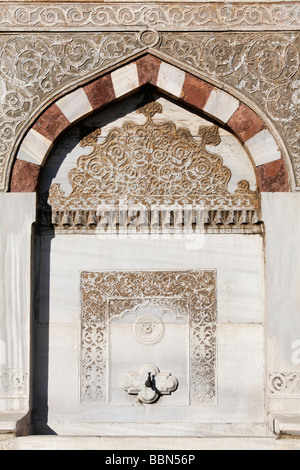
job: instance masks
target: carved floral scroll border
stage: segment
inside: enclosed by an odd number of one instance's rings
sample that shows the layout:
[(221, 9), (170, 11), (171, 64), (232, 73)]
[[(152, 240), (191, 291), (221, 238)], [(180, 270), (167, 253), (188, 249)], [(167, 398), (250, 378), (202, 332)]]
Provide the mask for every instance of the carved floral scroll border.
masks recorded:
[[(42, 33), (4, 34), (0, 35), (0, 88), (2, 99), (0, 105), (0, 190), (7, 190), (9, 185), (9, 175), (16, 148), (29, 124), (39, 112), (56, 97), (90, 79), (147, 50), (140, 40), (140, 33), (133, 32), (73, 33)], [(165, 32), (160, 34), (161, 40), (151, 51), (168, 61), (191, 71), (202, 78), (209, 77), (221, 87), (230, 87), (262, 111), (278, 132), (290, 157), (297, 187), (300, 188), (300, 117), (299, 96), (300, 72), (300, 32), (283, 32), (203, 33)]]
[(45, 4), (38, 3), (26, 4), (12, 2), (0, 7), (0, 27), (3, 32), (13, 29), (47, 30), (52, 27), (58, 30), (91, 30), (98, 31), (102, 28), (118, 28), (123, 29), (144, 27), (165, 30), (175, 30), (179, 31), (190, 30), (234, 30), (238, 29), (249, 30), (265, 29), (284, 30), (300, 29), (300, 6), (297, 2), (279, 3), (230, 3), (226, 4), (220, 3), (209, 4), (201, 2), (189, 3), (164, 2), (163, 4), (151, 3), (120, 3), (116, 2), (99, 5), (99, 3), (77, 3), (71, 5), (65, 2)]

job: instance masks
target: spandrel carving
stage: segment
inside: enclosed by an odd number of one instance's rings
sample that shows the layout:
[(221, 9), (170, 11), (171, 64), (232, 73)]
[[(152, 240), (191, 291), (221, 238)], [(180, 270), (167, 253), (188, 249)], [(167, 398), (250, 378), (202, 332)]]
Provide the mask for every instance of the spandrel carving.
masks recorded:
[(79, 4), (74, 3), (70, 6), (66, 1), (58, 4), (33, 4), (19, 5), (14, 3), (10, 4), (0, 12), (0, 19), (3, 30), (14, 28), (22, 30), (27, 27), (36, 30), (47, 30), (50, 26), (59, 29), (78, 29), (97, 30), (109, 27), (128, 28), (138, 28), (142, 25), (149, 28), (153, 27), (157, 28), (175, 30), (211, 30), (246, 29), (250, 30), (263, 29), (287, 30), (299, 28), (300, 23), (299, 16), (299, 5), (294, 2), (287, 2), (283, 4), (270, 2), (250, 3), (236, 2), (225, 4), (221, 3), (208, 4), (204, 2), (180, 2), (180, 6), (174, 2), (165, 2), (161, 4), (137, 3), (117, 3), (106, 2), (102, 5), (97, 3)]
[(27, 34), (10, 34), (0, 37), (0, 87), (1, 91), (0, 118), (1, 141), (0, 148), (0, 187), (5, 188), (7, 184), (6, 178), (10, 163), (9, 157), (14, 151), (15, 140), (23, 130), (38, 109), (62, 90), (83, 79), (96, 74), (106, 67), (142, 49), (137, 33), (114, 33), (75, 34), (69, 33), (56, 34), (46, 33), (37, 35)]
[[(225, 83), (231, 86), (248, 99), (255, 102), (277, 128), (291, 160), (297, 186), (300, 180), (299, 141), (298, 135), (299, 107), (297, 102), (299, 74), (299, 32), (278, 32), (279, 23), (296, 24), (299, 6), (291, 5), (235, 5), (239, 12), (236, 18), (231, 7), (229, 16), (228, 6), (222, 7), (215, 20), (225, 24), (227, 31), (235, 23), (248, 24), (252, 29), (259, 22), (276, 25), (276, 32), (221, 32), (197, 32), (167, 31), (166, 27), (172, 19), (183, 17), (172, 5), (168, 19), (164, 7), (164, 23), (160, 41), (153, 48), (168, 60), (182, 67), (190, 66), (198, 74), (216, 79), (221, 86)], [(27, 124), (45, 104), (66, 87), (79, 84), (108, 67), (114, 66), (120, 61), (137, 53), (147, 47), (140, 42), (138, 32), (124, 32), (95, 33), (84, 32), (60, 34), (51, 33), (3, 34), (0, 39), (0, 55), (3, 66), (0, 70), (0, 86), (3, 96), (0, 112), (1, 143), (0, 148), (0, 189), (6, 190), (9, 183), (9, 173), (17, 141), (22, 135)], [(42, 23), (46, 17), (39, 11), (25, 13), (26, 9), (36, 8), (32, 5), (16, 9), (18, 14), (12, 16), (7, 13), (5, 21), (21, 21), (22, 28), (33, 20)], [(211, 12), (207, 12), (207, 5), (202, 6), (201, 15), (195, 14), (189, 4), (183, 18), (210, 24)], [(57, 15), (50, 15), (51, 21), (47, 23), (47, 28), (62, 17), (62, 22), (83, 21), (82, 14), (76, 15), (72, 6), (72, 15), (62, 12)], [(121, 18), (134, 25), (137, 16), (123, 13)], [(155, 22), (155, 13), (149, 17)], [(38, 48), (33, 47), (35, 40)], [(95, 21), (100, 18), (95, 14)]]
[(295, 97), (295, 88), (300, 79), (299, 32), (281, 33), (262, 32), (258, 35), (254, 33), (245, 33), (227, 34), (217, 33), (213, 35), (196, 32), (194, 34), (184, 33), (175, 34), (164, 32), (159, 48), (162, 53), (172, 57), (180, 63), (184, 63), (203, 73), (208, 77), (212, 76), (216, 79), (233, 87), (255, 102), (258, 106), (275, 125), (283, 140), (289, 153), (294, 169), (297, 185), (300, 179), (299, 138), (300, 131), (299, 106)]

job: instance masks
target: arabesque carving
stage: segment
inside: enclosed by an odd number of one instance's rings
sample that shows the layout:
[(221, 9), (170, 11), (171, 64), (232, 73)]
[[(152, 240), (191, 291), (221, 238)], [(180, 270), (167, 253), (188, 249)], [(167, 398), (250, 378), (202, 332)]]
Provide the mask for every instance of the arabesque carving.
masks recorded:
[(0, 367), (0, 395), (4, 395), (5, 397), (14, 396), (19, 396), (24, 395), (28, 393), (29, 385), (29, 375), (28, 371), (8, 368), (4, 367), (4, 368)]
[[(106, 138), (99, 142), (98, 138), (101, 134), (101, 129), (95, 131), (81, 141), (81, 147), (91, 147), (91, 152), (78, 159), (76, 167), (69, 172), (69, 181), (72, 188), (70, 195), (66, 195), (57, 182), (50, 186), (48, 202), (52, 209), (52, 222), (54, 226), (67, 229), (76, 226), (93, 227), (87, 222), (91, 212), (95, 213), (95, 227), (101, 225), (101, 213), (111, 211), (120, 206), (121, 201), (125, 201), (129, 208), (138, 207), (146, 212), (154, 207), (163, 208), (169, 207), (178, 208), (185, 205), (200, 206), (202, 213), (206, 210), (219, 211), (218, 224), (226, 224), (223, 218), (228, 216), (230, 210), (232, 217), (231, 224), (238, 223), (238, 215), (233, 211), (244, 211), (244, 223), (251, 224), (258, 221), (259, 201), (257, 193), (250, 190), (248, 181), (240, 181), (234, 194), (230, 193), (227, 188), (231, 175), (230, 169), (223, 165), (222, 157), (207, 150), (206, 145), (217, 146), (221, 141), (217, 125), (200, 127), (195, 139), (187, 128), (179, 128), (171, 121), (155, 122), (155, 113), (162, 113), (162, 107), (158, 100), (137, 108), (137, 113), (143, 114), (146, 118), (144, 123), (125, 122), (122, 127), (111, 130)], [(145, 220), (140, 216), (140, 224)]]
[(22, 5), (9, 1), (6, 8), (2, 8), (0, 14), (1, 30), (21, 29), (28, 28), (36, 30), (46, 30), (50, 28), (76, 30), (97, 30), (109, 27), (128, 28), (153, 27), (157, 29), (197, 30), (223, 30), (243, 28), (244, 29), (297, 29), (300, 25), (299, 4), (294, 2), (276, 3), (269, 2), (253, 3), (234, 2), (226, 4), (220, 3), (209, 4), (201, 2), (190, 3), (184, 2), (167, 2), (153, 4), (149, 3), (114, 3), (106, 2), (102, 4), (92, 2), (84, 3), (72, 3), (60, 2), (53, 4), (28, 4)]
[[(2, 96), (0, 111), (0, 130), (1, 134), (0, 155), (0, 190), (7, 190), (9, 182), (9, 174), (17, 143), (29, 122), (53, 97), (72, 85), (77, 85), (128, 58), (146, 49), (145, 44), (141, 43), (139, 32), (106, 32), (100, 33), (81, 32), (60, 34), (47, 32), (4, 34), (0, 37), (0, 85)], [(270, 32), (183, 32), (177, 31), (168, 32), (164, 26), (160, 41), (152, 48), (167, 60), (180, 66), (192, 68), (195, 74), (216, 80), (220, 87), (226, 84), (237, 90), (248, 99), (255, 102), (258, 108), (268, 117), (280, 134), (292, 162), (296, 185), (300, 187), (299, 128), (299, 61), (299, 32), (274, 31)], [(258, 18), (270, 18), (270, 14), (265, 12), (265, 7), (272, 11), (271, 17), (276, 19), (275, 23), (284, 19), (290, 10), (287, 4), (268, 6), (264, 5), (259, 7), (256, 5), (251, 15), (248, 10), (245, 16), (255, 23)], [(25, 23), (30, 15), (25, 12), (22, 17)], [(135, 19), (129, 15), (130, 24), (135, 24)], [(245, 10), (246, 6), (241, 4), (235, 8)], [(298, 18), (293, 8), (292, 18)], [(225, 6), (227, 13), (230, 5)], [(143, 24), (138, 30), (145, 29)], [(135, 8), (141, 7), (136, 3)]]
[(281, 397), (282, 396), (287, 396), (293, 398), (300, 397), (300, 372), (269, 372), (269, 395), (273, 398), (277, 396)]
[(196, 32), (194, 34), (184, 33), (171, 34), (167, 32), (162, 34), (159, 50), (168, 57), (172, 57), (179, 64), (185, 64), (197, 71), (201, 70), (205, 75), (229, 85), (254, 101), (276, 127), (286, 145), (293, 165), (297, 186), (300, 186), (300, 159), (299, 155), (300, 141), (300, 111), (299, 100), (300, 78), (300, 37), (299, 32), (280, 33), (263, 33), (259, 34), (251, 33), (227, 34), (217, 33), (213, 35)]

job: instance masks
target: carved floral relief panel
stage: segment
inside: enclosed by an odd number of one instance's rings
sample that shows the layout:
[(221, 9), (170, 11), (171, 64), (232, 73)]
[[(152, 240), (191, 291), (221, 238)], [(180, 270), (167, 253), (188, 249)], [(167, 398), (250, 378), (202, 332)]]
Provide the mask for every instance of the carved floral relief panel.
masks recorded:
[(95, 33), (91, 34), (81, 33), (75, 34), (69, 33), (53, 34), (49, 33), (39, 34), (8, 34), (0, 36), (0, 88), (1, 92), (0, 113), (0, 130), (1, 134), (0, 155), (0, 179), (2, 188), (6, 180), (11, 163), (9, 155), (16, 150), (16, 142), (23, 129), (28, 123), (45, 104), (66, 87), (71, 86), (96, 74), (119, 61), (136, 53), (143, 48), (136, 33), (116, 33)]
[(27, 394), (29, 389), (29, 373), (24, 370), (13, 369), (5, 367), (0, 367), (0, 397), (6, 397), (4, 398), (13, 397), (19, 397)]
[[(191, 223), (195, 225), (201, 218), (204, 228), (212, 226), (258, 233), (260, 229), (260, 203), (253, 168), (246, 153), (240, 147), (235, 137), (206, 120), (164, 99), (153, 99), (145, 104), (140, 102), (146, 99), (142, 96), (137, 100), (137, 108), (130, 115), (130, 119), (116, 119), (121, 124), (113, 126), (113, 117), (110, 124), (85, 135), (80, 142), (78, 147), (79, 156), (74, 167), (68, 171), (68, 185), (60, 178), (56, 177), (52, 179), (49, 189), (41, 198), (41, 226), (52, 226), (57, 230), (67, 233), (76, 233), (76, 231), (99, 231), (108, 217), (114, 216), (117, 233), (126, 222), (124, 217), (130, 220), (129, 211), (125, 213), (121, 205), (138, 214), (139, 223), (138, 230), (154, 220), (153, 207), (162, 225), (163, 210), (173, 209), (171, 216), (173, 227), (185, 207), (191, 207)], [(185, 118), (180, 119), (188, 126), (184, 127), (175, 123), (179, 112)], [(99, 114), (99, 122), (105, 122), (109, 114)], [(166, 119), (170, 115), (174, 119)]]

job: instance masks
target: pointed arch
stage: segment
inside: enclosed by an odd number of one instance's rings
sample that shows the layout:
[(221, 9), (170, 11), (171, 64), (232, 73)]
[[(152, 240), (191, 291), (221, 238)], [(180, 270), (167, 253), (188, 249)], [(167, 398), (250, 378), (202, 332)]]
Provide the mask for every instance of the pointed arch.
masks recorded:
[(199, 111), (225, 126), (239, 139), (249, 154), (256, 171), (258, 186), (261, 192), (286, 192), (291, 190), (287, 165), (281, 153), (279, 146), (270, 130), (262, 118), (247, 105), (229, 93), (191, 74), (152, 55), (147, 54), (98, 78), (93, 81), (70, 92), (50, 105), (39, 117), (24, 137), (19, 149), (12, 169), (10, 187), (10, 192), (33, 192), (37, 190), (40, 173), (51, 150), (61, 135), (67, 131), (73, 124), (95, 112), (104, 109), (125, 97), (135, 92), (144, 85), (151, 84), (159, 90), (182, 103)]

